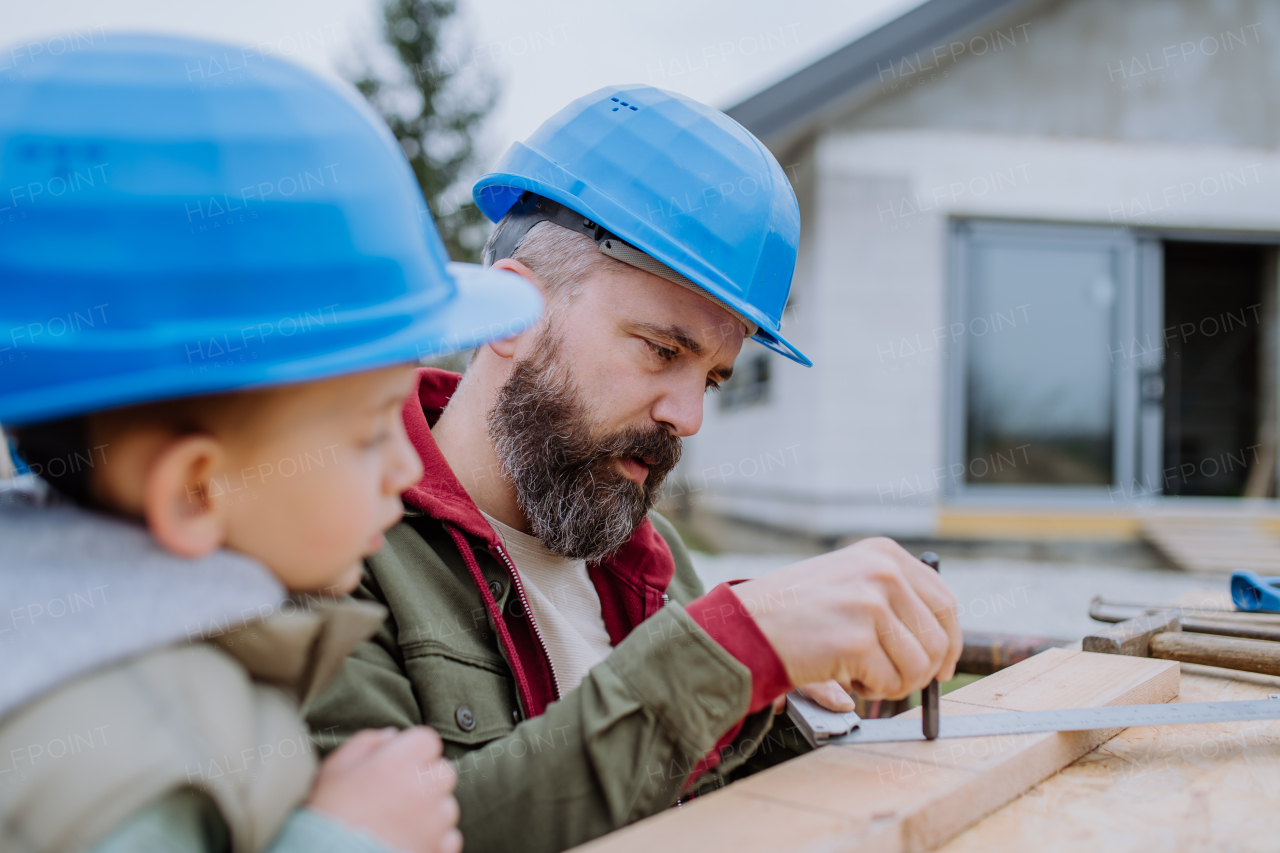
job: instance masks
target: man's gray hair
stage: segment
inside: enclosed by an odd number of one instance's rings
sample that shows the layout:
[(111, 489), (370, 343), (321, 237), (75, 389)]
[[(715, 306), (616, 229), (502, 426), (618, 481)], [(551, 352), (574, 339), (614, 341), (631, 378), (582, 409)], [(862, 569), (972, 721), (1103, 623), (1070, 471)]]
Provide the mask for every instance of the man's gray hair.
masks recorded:
[[(605, 271), (625, 271), (628, 266), (601, 253), (596, 243), (584, 234), (578, 233), (549, 221), (544, 221), (533, 226), (521, 239), (510, 257), (527, 266), (552, 294), (571, 299), (578, 295), (584, 282), (594, 274)], [(506, 216), (495, 228), (485, 245), (482, 255), (484, 266), (491, 266), (497, 259), (493, 247), (507, 222)]]
[[(592, 275), (604, 272), (622, 272), (628, 269), (639, 269), (670, 281), (712, 302), (739, 320), (744, 326), (748, 338), (758, 332), (758, 325), (712, 293), (656, 259), (611, 235), (599, 243), (584, 234), (551, 221), (544, 220), (534, 225), (517, 242), (509, 257), (527, 266), (547, 289), (552, 300), (571, 299), (580, 294), (583, 283)], [(509, 211), (493, 230), (482, 251), (483, 266), (489, 267), (498, 260), (496, 246), (501, 240), (506, 229), (512, 225), (513, 214)]]

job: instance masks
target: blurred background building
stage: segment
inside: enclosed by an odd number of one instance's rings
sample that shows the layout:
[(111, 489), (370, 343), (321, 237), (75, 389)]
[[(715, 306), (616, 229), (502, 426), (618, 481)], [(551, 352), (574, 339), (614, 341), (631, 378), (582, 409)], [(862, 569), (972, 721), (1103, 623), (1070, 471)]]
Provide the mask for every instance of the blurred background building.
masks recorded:
[[(811, 551), (873, 533), (927, 541), (944, 551), (1153, 561), (1144, 537), (1174, 563), (1200, 569), (1280, 565), (1277, 454), (1276, 246), (1280, 239), (1280, 4), (1266, 0), (797, 0), (785, 5), (763, 0), (653, 0), (648, 15), (585, 0), (527, 4), (498, 0), (227, 0), (216, 7), (151, 0), (0, 2), (12, 51), (0, 54), (0, 83), (67, 37), (89, 46), (123, 29), (175, 32), (242, 45), (242, 56), (278, 56), (354, 82), (382, 113), (400, 140), (454, 257), (474, 257), (490, 227), (469, 202), (469, 186), (505, 149), (570, 100), (603, 85), (634, 80), (674, 90), (724, 108), (772, 148), (798, 193), (803, 219), (801, 256), (786, 327), (816, 366), (802, 369), (748, 342), (731, 385), (707, 403), (703, 431), (691, 439), (665, 505), (697, 546), (726, 551)], [(0, 340), (0, 370), (21, 353)], [(445, 366), (465, 367), (465, 352)], [(746, 179), (731, 192), (755, 191)]]
[(1144, 533), (1176, 552), (1187, 512), (1234, 526), (1235, 535), (1280, 545), (1277, 509), (1277, 246), (1280, 242), (1280, 50), (1280, 5), (1254, 0), (1056, 0), (930, 0), (727, 110), (770, 147), (791, 177), (803, 212), (802, 250), (786, 331), (816, 364), (802, 369), (751, 343), (743, 350), (732, 385), (707, 406), (706, 424), (689, 445), (672, 501), (704, 536), (723, 541), (772, 530), (832, 541), (876, 532), (911, 538), (1131, 540)]

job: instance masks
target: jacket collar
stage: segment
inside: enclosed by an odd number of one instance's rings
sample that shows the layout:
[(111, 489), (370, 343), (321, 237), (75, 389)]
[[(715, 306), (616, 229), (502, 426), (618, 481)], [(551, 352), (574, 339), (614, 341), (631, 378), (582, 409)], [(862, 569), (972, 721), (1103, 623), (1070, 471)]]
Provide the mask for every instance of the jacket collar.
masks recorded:
[(407, 398), (403, 412), (403, 419), (409, 437), (423, 462), (424, 474), (420, 482), (403, 494), (404, 500), (430, 516), (452, 524), (467, 533), (485, 540), (491, 547), (499, 544), (498, 538), (453, 472), (431, 434), (431, 427), (437, 422), (461, 381), (461, 374), (432, 368), (419, 368), (418, 373), (418, 393)]
[[(430, 516), (452, 524), (467, 533), (484, 540), (492, 547), (500, 546), (500, 541), (453, 472), (431, 434), (431, 428), (438, 420), (461, 381), (461, 374), (432, 368), (420, 368), (418, 372), (418, 393), (406, 401), (403, 416), (408, 435), (423, 462), (424, 472), (422, 480), (402, 495), (406, 501)], [(675, 566), (669, 547), (647, 519), (617, 553), (601, 561), (598, 568), (610, 572), (637, 591), (647, 588), (665, 592), (674, 574)]]

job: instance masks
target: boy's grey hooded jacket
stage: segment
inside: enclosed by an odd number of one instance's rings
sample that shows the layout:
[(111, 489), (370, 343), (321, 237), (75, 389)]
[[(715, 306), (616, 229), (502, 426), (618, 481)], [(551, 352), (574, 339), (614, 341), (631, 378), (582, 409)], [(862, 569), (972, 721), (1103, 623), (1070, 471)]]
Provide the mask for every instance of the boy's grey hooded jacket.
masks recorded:
[(235, 851), (265, 850), (304, 798), (315, 772), (314, 750), (297, 708), (326, 683), (352, 646), (376, 629), (383, 612), (370, 606), (289, 599), (275, 577), (255, 560), (224, 550), (194, 561), (169, 555), (137, 524), (47, 500), (38, 484), (22, 488), (0, 481), (0, 699), (0, 849), (7, 851), (77, 851), (96, 845), (141, 811), (180, 792), (195, 791), (216, 808), (225, 842)]

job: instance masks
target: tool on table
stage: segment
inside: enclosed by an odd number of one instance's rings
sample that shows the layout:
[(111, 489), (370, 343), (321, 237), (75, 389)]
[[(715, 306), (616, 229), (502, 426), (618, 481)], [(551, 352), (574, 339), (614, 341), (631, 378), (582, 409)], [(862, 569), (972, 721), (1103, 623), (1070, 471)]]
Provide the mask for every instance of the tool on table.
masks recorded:
[(1068, 642), (1052, 638), (993, 632), (967, 631), (963, 631), (963, 649), (955, 671), (959, 674), (989, 675), (1011, 666), (1048, 649), (1068, 646)]
[[(1137, 726), (1280, 719), (1280, 693), (1267, 700), (1126, 706), (956, 715), (941, 718), (934, 712), (932, 725), (918, 726), (913, 718), (862, 719), (855, 713), (830, 712), (796, 691), (788, 695), (788, 714), (813, 746), (825, 743), (873, 743), (1042, 732), (1119, 728)], [(1160, 612), (1126, 620), (1084, 638), (1082, 645), (1086, 652), (1152, 657), (1280, 676), (1280, 642), (1184, 632), (1187, 622), (1179, 609), (1167, 609)]]
[[(1266, 625), (1280, 625), (1280, 612), (1273, 613), (1264, 611), (1250, 612), (1241, 611), (1230, 607), (1225, 608), (1208, 605), (1181, 604), (1176, 606), (1187, 615), (1215, 620)], [(1100, 596), (1095, 596), (1091, 604), (1090, 613), (1097, 621), (1116, 622), (1124, 621), (1142, 613), (1148, 614), (1167, 610), (1174, 606), (1167, 602), (1159, 604), (1108, 601)], [(1112, 611), (1116, 610), (1133, 611), (1121, 615)]]
[(1266, 640), (1185, 632), (1186, 624), (1179, 609), (1171, 609), (1125, 621), (1085, 637), (1082, 644), (1083, 651), (1151, 657), (1280, 676), (1280, 643)]
[[(1259, 640), (1280, 641), (1280, 620), (1257, 615), (1235, 611), (1182, 608), (1176, 608), (1183, 613), (1180, 623), (1182, 631)], [(1095, 596), (1090, 607), (1090, 616), (1096, 621), (1112, 623), (1123, 623), (1135, 618), (1132, 613), (1122, 614), (1107, 612), (1106, 608), (1144, 609), (1147, 616), (1170, 612), (1170, 607), (1142, 608), (1137, 605), (1122, 605), (1108, 603)], [(1206, 614), (1208, 618), (1187, 615), (1188, 610), (1194, 613)], [(1238, 617), (1252, 617), (1247, 619)]]
[(1232, 574), (1230, 587), (1233, 602), (1240, 611), (1253, 612), (1280, 612), (1280, 577), (1262, 577), (1253, 571), (1239, 570)]
[[(952, 715), (941, 718), (938, 738), (956, 738), (1102, 729), (1119, 729), (1139, 726), (1172, 725), (1263, 720), (1280, 720), (1280, 694), (1271, 694), (1269, 699), (1179, 704), (1128, 705), (1033, 711), (998, 711), (991, 713)], [(855, 712), (841, 713), (828, 711), (797, 692), (788, 693), (788, 714), (812, 746), (920, 741), (926, 740), (914, 717), (862, 720)]]
[[(935, 678), (927, 686), (922, 689), (922, 727), (924, 738), (929, 741), (938, 738), (939, 726), (939, 683)], [(920, 560), (936, 572), (940, 572), (940, 558), (935, 552), (925, 552), (920, 556)]]

